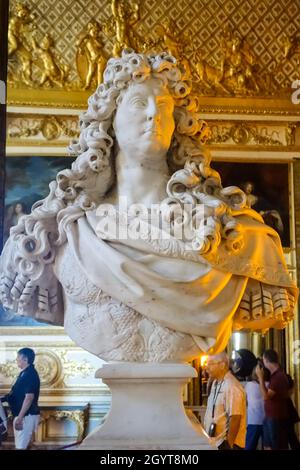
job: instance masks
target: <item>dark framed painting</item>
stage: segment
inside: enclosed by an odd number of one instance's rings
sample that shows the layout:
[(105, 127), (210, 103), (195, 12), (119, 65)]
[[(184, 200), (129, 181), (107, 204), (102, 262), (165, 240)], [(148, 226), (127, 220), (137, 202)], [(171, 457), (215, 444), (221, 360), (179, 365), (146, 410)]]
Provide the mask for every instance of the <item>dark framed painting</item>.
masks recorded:
[[(4, 206), (2, 209), (4, 213), (3, 236), (4, 244), (9, 235), (10, 228), (18, 222), (19, 217), (30, 212), (33, 203), (46, 197), (49, 192), (49, 183), (55, 179), (57, 172), (65, 168), (69, 168), (74, 160), (74, 157), (58, 157), (52, 156), (46, 157), (32, 156), (24, 156), (20, 157), (7, 157), (5, 168), (6, 172)], [(0, 327), (5, 326), (49, 326), (43, 323), (40, 323), (30, 318), (17, 316), (12, 312), (6, 312), (0, 305)]]
[(290, 167), (288, 163), (224, 162), (214, 161), (211, 166), (220, 173), (223, 187), (232, 185), (239, 186), (246, 194), (249, 206), (261, 214), (266, 224), (272, 226), (279, 234), (284, 248), (291, 248), (290, 195)]

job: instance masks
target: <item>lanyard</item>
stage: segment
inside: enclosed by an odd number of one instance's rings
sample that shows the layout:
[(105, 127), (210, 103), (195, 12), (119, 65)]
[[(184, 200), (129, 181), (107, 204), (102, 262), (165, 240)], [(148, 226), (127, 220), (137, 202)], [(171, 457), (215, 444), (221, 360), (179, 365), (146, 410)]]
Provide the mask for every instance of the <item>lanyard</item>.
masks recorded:
[(214, 390), (213, 404), (212, 411), (212, 419), (214, 419), (215, 410), (216, 402), (222, 386), (224, 381), (223, 379), (219, 385), (219, 389), (217, 386), (218, 386), (218, 382), (216, 382)]

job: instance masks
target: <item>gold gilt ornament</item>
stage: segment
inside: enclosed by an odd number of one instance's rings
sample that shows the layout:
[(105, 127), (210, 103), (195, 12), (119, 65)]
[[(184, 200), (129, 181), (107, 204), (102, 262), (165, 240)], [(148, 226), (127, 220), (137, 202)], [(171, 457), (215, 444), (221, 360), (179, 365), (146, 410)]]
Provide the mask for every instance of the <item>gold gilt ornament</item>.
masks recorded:
[(21, 116), (17, 116), (12, 119), (8, 119), (7, 133), (9, 138), (12, 139), (29, 138), (41, 134), (46, 141), (52, 141), (65, 136), (69, 138), (78, 138), (80, 133), (79, 129), (77, 116), (73, 117), (69, 116), (45, 116), (36, 114), (38, 115)]
[(184, 34), (179, 32), (174, 21), (167, 18), (159, 25), (154, 29), (157, 40), (153, 41), (146, 39), (143, 45), (143, 50), (147, 52), (154, 51), (166, 51), (177, 59), (179, 66), (181, 63), (185, 72), (184, 78), (185, 80), (191, 75), (191, 66), (190, 62), (187, 58), (187, 56), (192, 50), (189, 39)]
[[(41, 386), (45, 388), (46, 387), (53, 388), (57, 386), (64, 388), (68, 388), (64, 380), (69, 378), (80, 377), (85, 378), (93, 375), (94, 369), (93, 365), (89, 363), (86, 359), (80, 361), (72, 360), (68, 357), (68, 350), (58, 350), (55, 352), (48, 349), (41, 349), (36, 352), (35, 365), (41, 380)], [(19, 372), (17, 365), (15, 360), (10, 360), (5, 363), (0, 363), (0, 374), (9, 379), (15, 379)]]
[(90, 88), (93, 80), (95, 86), (101, 83), (103, 78), (103, 74), (108, 57), (104, 49), (104, 45), (101, 36), (101, 27), (97, 21), (93, 20), (87, 24), (87, 33), (82, 34), (77, 41), (77, 50), (76, 61), (77, 71), (81, 81), (82, 86), (85, 90)]
[(52, 37), (48, 34), (38, 37), (37, 29), (34, 23), (36, 17), (30, 12), (29, 8), (26, 4), (16, 3), (12, 16), (9, 21), (8, 40), (8, 48), (9, 64), (8, 81), (11, 86), (21, 87), (25, 84), (33, 88), (38, 87), (61, 87), (66, 86), (69, 71), (69, 67), (62, 62), (55, 50), (55, 45)]
[[(108, 59), (110, 55), (116, 57), (120, 55), (123, 48), (144, 49), (143, 42), (133, 30), (133, 26), (139, 19), (139, 3), (127, 3), (122, 0), (111, 0), (111, 7), (112, 17), (103, 27), (95, 20), (90, 21), (87, 26), (87, 33), (80, 34), (77, 41), (76, 66), (80, 82), (79, 88), (86, 90), (95, 87), (103, 81), (103, 73)], [(107, 54), (104, 48), (104, 42), (102, 38), (111, 39), (113, 43), (111, 54)]]
[(106, 29), (106, 35), (114, 37), (114, 41), (112, 53), (113, 57), (119, 57), (123, 48), (132, 48), (136, 49), (138, 45), (134, 35), (133, 26), (139, 21), (139, 2), (134, 2), (130, 3), (123, 0), (112, 0), (111, 5), (112, 17), (111, 21)]
[(237, 33), (228, 28), (223, 36), (223, 49), (221, 44), (221, 50), (223, 54), (221, 61), (221, 70), (223, 74), (225, 84), (227, 83), (231, 90), (238, 94), (247, 94), (248, 90), (256, 92), (260, 92), (260, 88), (257, 82), (256, 75), (257, 59), (251, 48), (251, 47), (244, 37), (242, 40)]
[(282, 42), (284, 58), (290, 59), (294, 56), (298, 56), (298, 60), (300, 57), (300, 38), (297, 34), (296, 36), (292, 37), (283, 36)]
[[(16, 62), (17, 80), (23, 81), (26, 85), (32, 85), (32, 74), (33, 52), (36, 47), (34, 36), (35, 26), (33, 22), (35, 17), (30, 11), (26, 4), (17, 3), (14, 10), (14, 13), (9, 21), (8, 34), (8, 56)], [(13, 80), (16, 81), (16, 75)]]
[[(235, 123), (231, 125), (210, 123), (211, 136), (208, 141), (209, 144), (222, 144), (232, 142), (237, 145), (249, 145), (272, 146), (280, 146), (285, 144), (284, 137), (281, 141), (278, 131), (273, 129), (269, 129), (265, 126), (260, 126), (243, 122), (237, 124)], [(285, 128), (285, 132), (287, 136), (287, 128)]]
[(35, 48), (34, 52), (34, 56), (37, 57), (37, 65), (40, 69), (40, 74), (39, 85), (41, 86), (46, 85), (50, 86), (57, 85), (58, 87), (62, 87), (68, 75), (69, 67), (61, 62), (59, 58), (53, 49), (54, 45), (54, 42), (50, 35), (46, 34), (42, 39), (40, 43), (40, 46)]
[(77, 439), (78, 441), (82, 440), (85, 434), (86, 429), (88, 421), (88, 406), (85, 410), (42, 410), (41, 415), (41, 422), (47, 424), (47, 421), (51, 419), (58, 421), (65, 420), (63, 419), (74, 421), (76, 425), (77, 429)]
[(248, 95), (259, 94), (263, 89), (259, 83), (257, 78), (258, 66), (258, 60), (251, 47), (244, 37), (242, 39), (237, 31), (233, 31), (230, 27), (225, 27), (222, 32), (219, 45), (220, 47), (220, 58), (218, 67), (213, 67), (203, 59), (204, 55), (203, 49), (199, 48), (194, 54), (194, 67), (198, 81), (198, 88), (201, 93), (208, 94), (212, 91), (215, 94), (219, 93), (227, 95)]
[[(289, 37), (285, 36), (282, 40), (282, 42), (284, 58), (285, 59), (289, 62), (293, 59), (295, 60), (297, 72), (299, 78), (300, 70), (300, 38), (299, 34), (292, 37)], [(281, 68), (282, 66), (282, 61), (281, 63)]]
[[(61, 377), (62, 371), (62, 366), (61, 362), (59, 358), (53, 351), (46, 350), (36, 352), (36, 358), (35, 365), (40, 377), (42, 387), (50, 387), (57, 383)], [(18, 375), (19, 371), (15, 360), (9, 360), (4, 364), (0, 364), (0, 374), (7, 378), (14, 380)]]
[(286, 145), (290, 146), (295, 145), (295, 136), (297, 125), (294, 123), (289, 123), (286, 128), (285, 137), (286, 135)]
[[(82, 107), (91, 91), (102, 81), (104, 68), (109, 57), (118, 56), (123, 48), (132, 48), (137, 51), (146, 53), (167, 51), (174, 55), (193, 83), (194, 93), (203, 97), (221, 96), (225, 98), (250, 96), (265, 97), (274, 96), (285, 99), (290, 97), (292, 81), (297, 79), (300, 71), (300, 36), (296, 33), (300, 20), (300, 6), (295, 2), (285, 6), (283, 0), (276, 0), (276, 8), (268, 10), (264, 3), (250, 8), (247, 2), (239, 4), (234, 0), (224, 0), (224, 8), (220, 9), (217, 2), (208, 2), (204, 9), (199, 8), (202, 0), (194, 2), (163, 0), (105, 0), (67, 1), (27, 0), (27, 4), (12, 0), (8, 36), (9, 69), (8, 80), (8, 103), (16, 105), (22, 104), (67, 107)], [(287, 15), (289, 19), (289, 25), (284, 21)], [(67, 99), (64, 90), (69, 90)]]
[(197, 87), (200, 93), (211, 92), (215, 93), (220, 92), (226, 95), (230, 94), (230, 90), (226, 88), (224, 84), (222, 83), (224, 74), (222, 70), (209, 64), (204, 58), (204, 51), (200, 48), (194, 52), (193, 59), (194, 66), (193, 67), (194, 73), (194, 77), (197, 83)]

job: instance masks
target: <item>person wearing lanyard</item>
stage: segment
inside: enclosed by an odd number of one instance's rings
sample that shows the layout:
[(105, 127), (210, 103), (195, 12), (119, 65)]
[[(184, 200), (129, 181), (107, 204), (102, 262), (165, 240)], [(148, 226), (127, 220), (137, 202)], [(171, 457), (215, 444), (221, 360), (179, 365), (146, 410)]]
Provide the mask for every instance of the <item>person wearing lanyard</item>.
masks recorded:
[(208, 357), (207, 364), (207, 371), (210, 377), (213, 381), (208, 399), (207, 407), (204, 422), (204, 426), (206, 431), (219, 450), (242, 449), (245, 447), (246, 428), (246, 395), (242, 386), (229, 370), (229, 362), (228, 357), (224, 351), (220, 354)]

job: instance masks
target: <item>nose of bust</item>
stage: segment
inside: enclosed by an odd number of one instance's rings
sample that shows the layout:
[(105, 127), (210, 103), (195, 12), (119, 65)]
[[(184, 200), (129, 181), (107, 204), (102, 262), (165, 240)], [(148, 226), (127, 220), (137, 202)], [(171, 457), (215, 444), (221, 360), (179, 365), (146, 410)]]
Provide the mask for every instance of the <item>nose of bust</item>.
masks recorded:
[(152, 98), (149, 98), (147, 109), (147, 120), (150, 121), (158, 121), (159, 119), (159, 109), (155, 98), (154, 97), (150, 97)]
[(160, 121), (160, 115), (156, 112), (151, 112), (153, 113), (148, 113), (147, 117), (147, 121), (150, 122), (154, 121), (152, 122), (159, 123)]

